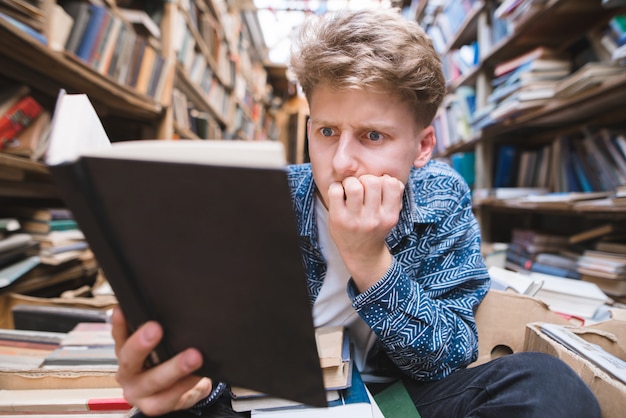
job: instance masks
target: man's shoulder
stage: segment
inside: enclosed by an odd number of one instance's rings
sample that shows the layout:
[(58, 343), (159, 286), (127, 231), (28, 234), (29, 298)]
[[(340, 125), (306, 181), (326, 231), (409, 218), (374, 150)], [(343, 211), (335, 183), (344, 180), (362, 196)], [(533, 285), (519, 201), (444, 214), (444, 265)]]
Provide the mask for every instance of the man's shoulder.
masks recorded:
[(301, 201), (307, 201), (311, 198), (309, 195), (313, 193), (314, 188), (312, 172), (310, 164), (306, 163), (307, 164), (294, 164), (286, 166), (288, 182), (291, 192), (292, 198), (296, 204)]
[(309, 185), (312, 181), (312, 171), (311, 166), (308, 162), (304, 164), (291, 164), (286, 167), (287, 172), (287, 176), (292, 192), (297, 193), (301, 193), (305, 190), (309, 188)]
[(424, 166), (420, 168), (413, 168), (411, 175), (412, 184), (422, 189), (427, 185), (426, 191), (430, 193), (440, 190), (449, 192), (452, 190), (459, 190), (464, 193), (469, 189), (466, 182), (458, 172), (450, 165), (437, 160), (431, 160)]
[(294, 178), (305, 176), (309, 176), (311, 173), (311, 163), (304, 163), (302, 164), (290, 164), (286, 167), (289, 178), (295, 177)]
[(455, 178), (460, 178), (460, 176), (456, 170), (450, 165), (442, 161), (438, 160), (430, 160), (425, 166), (420, 169), (413, 170), (419, 173), (424, 177), (429, 176), (447, 176)]

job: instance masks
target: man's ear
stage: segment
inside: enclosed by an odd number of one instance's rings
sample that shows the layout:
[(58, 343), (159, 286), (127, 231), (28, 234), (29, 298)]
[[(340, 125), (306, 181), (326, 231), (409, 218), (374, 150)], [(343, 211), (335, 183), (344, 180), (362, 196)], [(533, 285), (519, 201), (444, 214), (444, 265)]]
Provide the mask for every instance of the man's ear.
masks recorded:
[(307, 121), (306, 125), (307, 133), (307, 138), (310, 138), (311, 136), (311, 121), (310, 117)]
[(436, 144), (436, 139), (433, 126), (429, 126), (422, 130), (419, 135), (419, 148), (415, 159), (413, 164), (417, 168), (423, 167), (431, 158), (434, 148)]

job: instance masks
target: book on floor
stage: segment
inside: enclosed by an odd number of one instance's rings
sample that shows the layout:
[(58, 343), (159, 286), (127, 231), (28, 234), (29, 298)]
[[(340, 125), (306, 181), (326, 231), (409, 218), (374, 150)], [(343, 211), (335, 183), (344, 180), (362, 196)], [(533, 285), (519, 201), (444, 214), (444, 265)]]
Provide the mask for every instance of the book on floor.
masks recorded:
[(357, 418), (363, 418), (374, 417), (374, 409), (375, 401), (371, 398), (358, 370), (354, 367), (351, 383), (349, 387), (339, 391), (339, 398), (333, 401), (329, 402), (327, 407), (313, 407), (305, 405), (300, 405), (266, 409), (257, 409), (251, 411), (251, 417), (259, 417), (268, 418), (272, 417), (281, 418), (302, 418), (306, 417), (315, 418), (348, 418), (352, 417)]
[[(351, 354), (349, 331), (344, 326), (328, 326), (316, 328), (315, 332), (317, 349), (322, 370), (324, 385), (328, 402), (334, 401), (340, 398), (340, 391), (348, 388), (352, 383), (353, 364)], [(231, 402), (233, 410), (241, 412), (257, 409), (265, 409), (301, 405), (300, 403), (244, 388), (233, 386), (231, 390), (232, 398)]]
[(280, 143), (267, 141), (127, 141), (111, 144), (95, 110), (86, 95), (71, 95), (60, 92), (54, 113), (46, 161), (61, 193), (109, 281), (132, 330), (149, 320), (157, 320), (164, 327), (164, 338), (151, 357), (151, 363), (159, 363), (190, 347), (198, 348), (205, 359), (197, 374), (315, 406), (327, 405), (316, 347), (311, 308), (299, 246), (299, 237), (286, 173), (284, 151)]

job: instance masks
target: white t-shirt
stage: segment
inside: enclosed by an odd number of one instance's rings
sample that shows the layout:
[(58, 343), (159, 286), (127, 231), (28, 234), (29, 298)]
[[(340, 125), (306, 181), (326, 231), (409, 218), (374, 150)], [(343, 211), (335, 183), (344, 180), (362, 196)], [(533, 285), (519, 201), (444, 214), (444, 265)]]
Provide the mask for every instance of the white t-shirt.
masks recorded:
[(327, 263), (327, 270), (323, 285), (313, 307), (313, 318), (315, 327), (326, 326), (337, 326), (342, 325), (348, 328), (354, 347), (354, 364), (362, 374), (365, 381), (368, 371), (365, 367), (368, 352), (376, 341), (377, 337), (371, 329), (352, 307), (352, 303), (347, 293), (347, 285), (350, 275), (335, 245), (330, 236), (328, 221), (328, 212), (319, 198), (316, 198), (315, 206), (319, 239), (322, 253)]

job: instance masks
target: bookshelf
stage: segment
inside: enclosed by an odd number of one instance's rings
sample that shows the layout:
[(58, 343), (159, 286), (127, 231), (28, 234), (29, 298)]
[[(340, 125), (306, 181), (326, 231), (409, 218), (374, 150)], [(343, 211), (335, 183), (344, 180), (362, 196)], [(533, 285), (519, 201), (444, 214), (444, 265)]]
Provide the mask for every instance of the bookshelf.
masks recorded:
[[(602, 168), (610, 167), (607, 175), (615, 178), (611, 184), (597, 184), (594, 190), (583, 187), (583, 174), (568, 182), (561, 178), (576, 166), (576, 162), (600, 153), (587, 151), (573, 156), (589, 136), (594, 147), (602, 146), (604, 131), (613, 136), (622, 134), (626, 125), (623, 109), (626, 104), (626, 68), (623, 56), (612, 52), (623, 44), (624, 35), (616, 36), (611, 30), (617, 17), (626, 13), (624, 6), (605, 7), (602, 1), (560, 0), (510, 2), (494, 0), (465, 0), (460, 2), (449, 1), (405, 2), (407, 15), (418, 20), (433, 39), (436, 49), (441, 53), (448, 84), (448, 95), (434, 122), (439, 142), (436, 157), (453, 159), (468, 153), (474, 160), (474, 203), (485, 241), (509, 241), (512, 229), (518, 227), (573, 231), (610, 220), (616, 222), (626, 220), (626, 206), (606, 204), (586, 205), (577, 203), (556, 205), (547, 203), (524, 205), (515, 200), (499, 198), (495, 189), (500, 187), (515, 188), (521, 193), (523, 186), (542, 187), (548, 192), (614, 191), (625, 179), (615, 159), (604, 160), (612, 164), (601, 164)], [(505, 63), (540, 47), (547, 49), (568, 63), (568, 74), (542, 83), (552, 90), (547, 99), (533, 103), (526, 110), (519, 106), (507, 114), (503, 109), (506, 103), (495, 99), (493, 94), (498, 85), (496, 70)], [(609, 76), (599, 77), (593, 86), (572, 94), (559, 93), (558, 84), (584, 66), (588, 61), (611, 62), (617, 69)], [(498, 169), (506, 149), (514, 150), (514, 158), (507, 165), (513, 168), (514, 180), (504, 186)], [(543, 184), (530, 166), (539, 170), (543, 163)], [(585, 176), (601, 177), (598, 170)], [(527, 162), (520, 166), (523, 153)], [(506, 9), (515, 2), (518, 8)], [(616, 43), (609, 49), (610, 38)], [(532, 81), (538, 90), (540, 82)], [(522, 172), (529, 176), (522, 180)]]
[[(0, 20), (0, 87), (23, 84), (47, 112), (52, 112), (59, 89), (88, 95), (101, 118), (109, 136), (113, 141), (156, 138), (195, 139), (229, 139), (248, 140), (277, 139), (272, 129), (272, 114), (269, 110), (272, 90), (268, 85), (262, 54), (255, 50), (249, 27), (255, 21), (242, 18), (237, 2), (224, 0), (182, 0), (146, 2), (134, 0), (40, 0), (31, 2), (40, 9), (31, 16), (24, 16), (3, 7)], [(7, 178), (1, 178), (0, 199), (7, 200), (17, 197), (44, 199), (59, 199), (40, 159), (26, 159), (18, 167), (1, 152), (0, 167), (23, 171), (22, 178), (34, 179), (43, 184), (36, 188), (26, 181), (7, 184)], [(101, 10), (104, 17), (95, 35), (90, 55), (78, 50), (86, 36), (75, 38), (72, 51), (68, 49), (83, 8), (95, 13), (93, 8)], [(124, 12), (126, 7), (145, 13), (137, 17)], [(69, 18), (70, 25), (58, 36), (56, 31)]]

